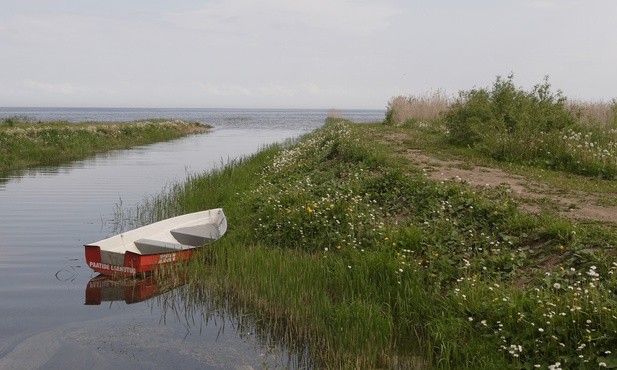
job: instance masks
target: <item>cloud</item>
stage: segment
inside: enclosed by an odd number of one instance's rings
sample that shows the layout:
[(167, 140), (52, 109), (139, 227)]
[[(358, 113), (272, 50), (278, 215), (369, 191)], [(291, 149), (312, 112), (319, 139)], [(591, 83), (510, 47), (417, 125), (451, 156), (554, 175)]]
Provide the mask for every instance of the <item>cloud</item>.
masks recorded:
[(250, 35), (267, 30), (275, 32), (292, 29), (307, 30), (319, 30), (356, 35), (368, 35), (389, 25), (389, 19), (400, 12), (397, 8), (381, 3), (374, 3), (345, 0), (300, 0), (291, 2), (286, 0), (265, 0), (261, 1), (243, 0), (231, 0), (214, 2), (196, 10), (191, 11), (168, 13), (162, 18), (177, 27), (235, 35)]
[(541, 9), (555, 9), (562, 8), (563, 6), (563, 2), (559, 1), (530, 1), (525, 4), (525, 6), (530, 8)]
[(243, 96), (248, 96), (253, 95), (250, 88), (245, 86), (230, 84), (198, 83), (200, 82), (194, 84), (202, 91), (206, 94), (214, 96), (226, 97)]
[(24, 87), (31, 90), (34, 90), (46, 93), (59, 94), (63, 94), (67, 95), (76, 93), (83, 90), (68, 82), (55, 83), (51, 83), (31, 80), (24, 80), (23, 83)]
[(287, 97), (292, 97), (296, 95), (299, 90), (292, 86), (286, 86), (279, 84), (265, 84), (243, 85), (224, 83), (208, 83), (198, 82), (194, 84), (201, 92), (211, 96), (226, 97), (272, 97), (276, 98)]
[(93, 88), (93, 87), (81, 85), (70, 82), (54, 82), (26, 79), (21, 82), (18, 87), (14, 88), (13, 91), (22, 93), (26, 92), (37, 93), (42, 93), (50, 96), (59, 95), (78, 97), (84, 95), (92, 95), (101, 96), (114, 94), (116, 91), (112, 89), (106, 88), (100, 85)]

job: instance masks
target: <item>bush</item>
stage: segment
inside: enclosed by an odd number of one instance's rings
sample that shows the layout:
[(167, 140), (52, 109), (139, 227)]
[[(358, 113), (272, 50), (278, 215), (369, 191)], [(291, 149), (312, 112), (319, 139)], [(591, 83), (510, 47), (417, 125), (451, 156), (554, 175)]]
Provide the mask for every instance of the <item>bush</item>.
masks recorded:
[(471, 147), (497, 160), (522, 163), (584, 175), (612, 179), (617, 176), (617, 162), (614, 158), (617, 153), (617, 130), (612, 129), (610, 120), (603, 125), (584, 125), (580, 123), (581, 113), (566, 103), (566, 99), (560, 91), (553, 93), (547, 78), (528, 92), (516, 87), (511, 74), (507, 79), (497, 78), (491, 90), (477, 89), (461, 92), (459, 97), (444, 115), (444, 123), (448, 131), (448, 139), (456, 145)]
[(547, 133), (557, 131), (573, 126), (577, 121), (574, 115), (565, 105), (566, 99), (559, 90), (556, 94), (551, 91), (547, 76), (544, 83), (536, 85), (530, 93), (518, 88), (514, 85), (512, 74), (507, 79), (497, 78), (491, 90), (483, 89), (476, 89), (460, 93), (458, 98), (444, 117), (452, 142), (462, 145), (475, 146), (482, 145), (490, 149), (499, 152), (514, 139), (518, 139), (516, 145), (520, 144), (519, 140), (524, 141), (541, 133)]

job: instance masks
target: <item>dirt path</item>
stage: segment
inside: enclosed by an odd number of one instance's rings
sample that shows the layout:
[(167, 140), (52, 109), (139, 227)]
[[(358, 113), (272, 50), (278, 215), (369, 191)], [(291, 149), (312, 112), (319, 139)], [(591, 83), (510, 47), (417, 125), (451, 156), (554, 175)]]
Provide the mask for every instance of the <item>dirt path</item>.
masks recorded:
[(475, 186), (505, 186), (510, 188), (512, 195), (521, 201), (520, 209), (536, 213), (548, 207), (571, 219), (600, 221), (604, 223), (617, 224), (617, 206), (604, 206), (599, 204), (601, 199), (606, 199), (606, 194), (601, 195), (592, 193), (557, 190), (545, 183), (531, 180), (519, 175), (509, 173), (501, 169), (478, 166), (471, 166), (466, 162), (455, 160), (444, 160), (431, 156), (420, 150), (403, 149), (399, 147), (397, 152), (418, 167), (422, 169), (428, 178), (436, 180), (449, 181), (463, 181)]

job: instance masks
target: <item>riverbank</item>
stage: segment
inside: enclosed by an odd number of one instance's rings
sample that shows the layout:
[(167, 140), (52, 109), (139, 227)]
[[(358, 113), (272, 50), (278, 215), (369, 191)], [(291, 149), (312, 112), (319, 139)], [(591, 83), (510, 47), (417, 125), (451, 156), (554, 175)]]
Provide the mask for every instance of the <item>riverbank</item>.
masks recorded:
[(36, 166), (54, 165), (88, 157), (98, 153), (116, 149), (123, 149), (135, 146), (173, 139), (195, 133), (207, 131), (210, 127), (194, 122), (187, 122), (179, 120), (144, 120), (132, 122), (104, 123), (95, 122), (73, 123), (60, 121), (56, 122), (40, 122), (36, 123), (17, 117), (3, 119), (0, 123), (0, 171), (13, 170)]
[[(408, 148), (418, 151), (418, 137), (431, 137), (435, 129), (421, 125), (400, 127), (371, 124), (356, 125), (339, 119), (333, 121), (291, 146), (273, 146), (211, 174), (194, 177), (140, 208), (140, 215), (158, 219), (207, 208), (224, 207), (230, 223), (228, 234), (189, 266), (192, 297), (186, 299), (194, 305), (205, 290), (218, 295), (218, 301), (251, 315), (254, 327), (265, 340), (284, 341), (290, 350), (307, 362), (327, 367), (547, 368), (560, 362), (565, 368), (594, 368), (615, 363), (617, 319), (615, 246), (617, 242), (614, 223), (579, 222), (548, 206), (531, 213), (507, 186), (477, 186), (460, 178), (431, 179), (430, 172), (410, 159)], [(462, 152), (436, 139), (421, 152), (436, 158)], [(598, 180), (596, 189), (614, 188), (615, 181)], [(518, 166), (520, 177), (526, 170)]]

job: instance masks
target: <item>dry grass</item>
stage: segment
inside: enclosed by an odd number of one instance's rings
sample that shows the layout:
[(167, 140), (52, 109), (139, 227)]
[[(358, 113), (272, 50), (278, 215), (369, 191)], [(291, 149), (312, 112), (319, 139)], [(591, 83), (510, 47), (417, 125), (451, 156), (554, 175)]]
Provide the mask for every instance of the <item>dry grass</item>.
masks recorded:
[(584, 124), (605, 127), (617, 127), (617, 100), (613, 99), (611, 102), (603, 101), (584, 101), (576, 100), (568, 102), (568, 107), (579, 118), (580, 122)]
[(330, 109), (328, 113), (327, 119), (342, 119), (343, 117), (341, 113), (338, 110), (334, 109)]
[(419, 96), (398, 96), (391, 99), (388, 103), (388, 112), (391, 112), (390, 124), (399, 125), (411, 120), (425, 122), (434, 120), (439, 118), (440, 114), (448, 109), (453, 99), (449, 97), (441, 90), (435, 90)]

